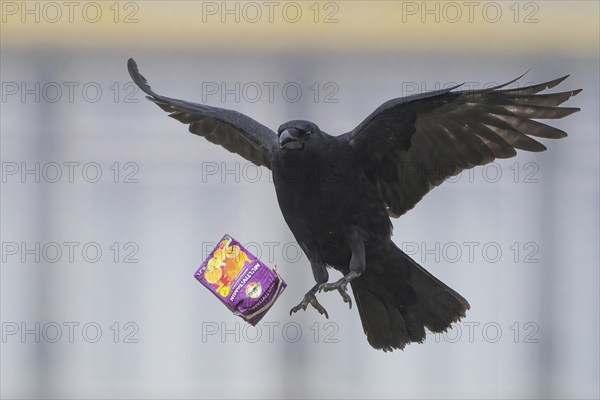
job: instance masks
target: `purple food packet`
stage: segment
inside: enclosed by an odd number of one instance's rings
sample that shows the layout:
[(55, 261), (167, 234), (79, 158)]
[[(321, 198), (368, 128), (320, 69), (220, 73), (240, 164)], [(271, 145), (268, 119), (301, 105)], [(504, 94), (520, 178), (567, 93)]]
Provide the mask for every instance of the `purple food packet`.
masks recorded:
[(284, 290), (287, 285), (276, 271), (272, 270), (254, 256), (237, 241), (226, 233), (199, 268), (194, 275), (199, 282), (210, 290), (217, 297), (236, 315), (240, 316), (252, 325), (256, 325), (264, 316)]

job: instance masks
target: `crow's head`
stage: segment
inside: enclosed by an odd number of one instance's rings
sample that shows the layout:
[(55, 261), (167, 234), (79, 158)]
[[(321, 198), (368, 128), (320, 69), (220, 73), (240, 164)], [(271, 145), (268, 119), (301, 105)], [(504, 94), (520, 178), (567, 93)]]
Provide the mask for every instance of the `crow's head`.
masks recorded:
[(289, 150), (301, 150), (317, 141), (321, 138), (322, 134), (318, 126), (310, 121), (299, 120), (295, 120), (284, 123), (278, 128), (279, 144), (280, 151)]

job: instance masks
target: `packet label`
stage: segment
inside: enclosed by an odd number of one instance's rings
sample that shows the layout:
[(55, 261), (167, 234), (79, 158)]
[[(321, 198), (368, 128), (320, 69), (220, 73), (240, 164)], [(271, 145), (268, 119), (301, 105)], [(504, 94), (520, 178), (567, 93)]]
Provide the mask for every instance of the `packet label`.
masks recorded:
[(218, 243), (194, 275), (199, 282), (206, 287), (217, 297), (234, 313), (253, 325), (259, 322), (281, 294), (287, 285), (280, 276), (255, 257), (236, 240), (226, 233)]

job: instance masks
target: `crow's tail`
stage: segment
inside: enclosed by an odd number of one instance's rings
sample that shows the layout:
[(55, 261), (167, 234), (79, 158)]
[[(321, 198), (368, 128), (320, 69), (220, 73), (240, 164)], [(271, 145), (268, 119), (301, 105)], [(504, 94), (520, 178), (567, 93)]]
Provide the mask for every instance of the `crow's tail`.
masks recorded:
[(469, 303), (460, 295), (433, 276), (398, 248), (394, 246), (385, 252), (374, 254), (367, 254), (367, 268), (362, 275), (351, 282), (363, 327), (369, 343), (375, 348), (387, 351), (404, 348), (407, 343), (424, 341), (426, 336), (425, 327), (433, 332), (445, 331), (452, 323), (461, 319), (470, 307)]

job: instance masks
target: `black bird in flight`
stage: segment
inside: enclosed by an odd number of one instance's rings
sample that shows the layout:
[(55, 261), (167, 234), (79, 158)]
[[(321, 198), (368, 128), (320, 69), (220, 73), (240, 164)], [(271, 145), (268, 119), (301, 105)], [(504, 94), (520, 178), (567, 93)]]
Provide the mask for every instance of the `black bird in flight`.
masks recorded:
[[(351, 284), (364, 331), (371, 346), (386, 351), (404, 348), (407, 343), (425, 341), (425, 328), (435, 332), (444, 331), (453, 323), (463, 318), (470, 305), (463, 297), (430, 274), (393, 243), (391, 217), (396, 218), (413, 208), (425, 194), (449, 177), (469, 168), (516, 155), (516, 149), (538, 152), (546, 150), (545, 146), (529, 136), (556, 139), (568, 136), (565, 132), (534, 120), (561, 118), (580, 110), (558, 106), (582, 90), (545, 94), (537, 94), (561, 83), (567, 76), (544, 83), (515, 89), (502, 89), (520, 78), (496, 87), (477, 91), (457, 91), (459, 86), (387, 101), (374, 111), (352, 131), (339, 136), (331, 136), (309, 121), (297, 120), (283, 123), (276, 133), (253, 119), (238, 112), (161, 96), (154, 92), (140, 73), (134, 60), (130, 59), (127, 67), (133, 80), (150, 99), (175, 119), (189, 126), (190, 131), (254, 163), (271, 169), (279, 204), (286, 222), (310, 262), (316, 284), (290, 314), (311, 305), (328, 318), (327, 312), (314, 295), (321, 291), (339, 291), (344, 301), (353, 306), (346, 285)], [(340, 271), (344, 277), (329, 284), (327, 266)]]

